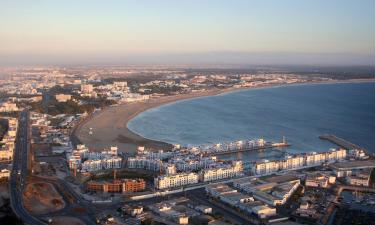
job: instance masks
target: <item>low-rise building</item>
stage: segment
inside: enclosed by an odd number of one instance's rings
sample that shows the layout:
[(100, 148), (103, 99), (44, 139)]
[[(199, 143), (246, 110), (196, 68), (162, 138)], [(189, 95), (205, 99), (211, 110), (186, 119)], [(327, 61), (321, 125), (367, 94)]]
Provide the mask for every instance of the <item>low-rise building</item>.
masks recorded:
[(121, 208), (124, 213), (128, 215), (132, 215), (130, 216), (134, 217), (143, 213), (143, 206), (132, 206), (126, 205)]
[(229, 187), (228, 185), (224, 184), (209, 184), (211, 185), (207, 185), (205, 189), (207, 193), (208, 194), (212, 196), (217, 198), (222, 195), (224, 194), (233, 193), (237, 193), (237, 190), (234, 189)]
[(240, 209), (246, 213), (257, 216), (260, 218), (265, 218), (271, 216), (276, 215), (276, 209), (265, 205), (260, 201), (255, 201), (253, 197), (248, 195), (243, 194), (225, 184), (213, 184), (206, 186), (206, 192), (211, 196), (218, 199), (224, 203), (229, 205)]
[(348, 184), (358, 186), (364, 186), (368, 187), (370, 184), (370, 180), (372, 169), (366, 169), (362, 170), (353, 172), (353, 174), (352, 175), (347, 177), (346, 180)]
[(58, 102), (66, 102), (70, 100), (71, 100), (71, 95), (69, 94), (57, 94), (56, 93), (55, 98)]
[(10, 170), (6, 169), (2, 169), (0, 172), (0, 179), (9, 179), (10, 175)]
[(305, 184), (306, 187), (318, 187), (327, 188), (329, 184), (331, 184), (335, 183), (336, 179), (336, 177), (329, 174), (325, 174), (320, 172), (316, 172), (314, 173), (308, 173), (306, 177)]
[(249, 183), (245, 183), (243, 179), (240, 184), (237, 182), (234, 183), (234, 186), (247, 193), (252, 194), (254, 198), (265, 203), (269, 205), (275, 206), (284, 204), (298, 187), (299, 187), (300, 183), (299, 179), (283, 182), (278, 183), (274, 182), (267, 182), (263, 180), (257, 179), (249, 180)]
[(254, 198), (248, 195), (243, 194), (238, 192), (233, 192), (235, 193), (225, 193), (220, 195), (219, 197), (221, 201), (232, 206), (235, 206), (239, 204), (240, 203), (245, 203), (249, 202), (254, 201)]
[(88, 190), (95, 191), (101, 191), (106, 193), (108, 192), (115, 193), (119, 193), (136, 192), (141, 191), (145, 189), (146, 185), (145, 181), (142, 179), (125, 179), (121, 180), (115, 180), (112, 182), (101, 182), (91, 181), (87, 182), (86, 187)]
[(260, 218), (265, 218), (273, 216), (277, 214), (276, 212), (276, 208), (270, 207), (266, 205), (259, 205), (261, 206), (256, 206), (252, 208), (252, 212), (257, 216)]
[(212, 208), (208, 206), (203, 205), (199, 205), (195, 207), (195, 211), (196, 210), (205, 214), (212, 214)]
[(7, 102), (4, 102), (0, 103), (0, 112), (14, 112), (19, 111), (19, 109), (15, 103)]

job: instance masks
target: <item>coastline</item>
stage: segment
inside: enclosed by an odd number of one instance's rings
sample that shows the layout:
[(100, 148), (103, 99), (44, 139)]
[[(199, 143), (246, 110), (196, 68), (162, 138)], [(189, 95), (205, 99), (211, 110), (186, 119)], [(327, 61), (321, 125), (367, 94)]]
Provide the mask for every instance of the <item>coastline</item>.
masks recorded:
[[(174, 103), (178, 101), (193, 99), (202, 97), (213, 96), (233, 92), (254, 89), (280, 87), (296, 85), (332, 84), (347, 83), (354, 83), (375, 82), (375, 79), (353, 79), (349, 80), (340, 80), (320, 82), (310, 82), (287, 84), (263, 85), (264, 86), (249, 87), (216, 89), (212, 89), (205, 91), (179, 95), (165, 96), (141, 102), (130, 103), (117, 105), (105, 108), (91, 117), (77, 128), (74, 135), (83, 143), (89, 147), (92, 151), (100, 151), (111, 146), (118, 146), (120, 152), (126, 152), (131, 154), (135, 153), (138, 146), (144, 146), (148, 149), (154, 151), (163, 149), (167, 150), (172, 148), (172, 145), (168, 143), (156, 140), (146, 138), (134, 132), (128, 128), (129, 121), (144, 111), (164, 105)], [(92, 134), (89, 133), (91, 127)]]
[[(167, 150), (172, 148), (172, 144), (146, 138), (130, 130), (127, 126), (129, 121), (141, 113), (149, 109), (172, 103), (179, 101), (208, 96), (213, 96), (241, 89), (237, 88), (226, 88), (224, 89), (213, 89), (205, 91), (179, 95), (165, 96), (148, 100), (147, 101), (116, 105), (108, 107), (104, 109), (92, 116), (86, 121), (79, 125), (74, 134), (80, 141), (94, 151), (100, 151), (111, 146), (118, 146), (119, 151), (131, 153), (135, 153), (138, 146), (145, 146), (146, 148), (154, 151), (163, 149)], [(92, 134), (89, 133), (91, 127)]]

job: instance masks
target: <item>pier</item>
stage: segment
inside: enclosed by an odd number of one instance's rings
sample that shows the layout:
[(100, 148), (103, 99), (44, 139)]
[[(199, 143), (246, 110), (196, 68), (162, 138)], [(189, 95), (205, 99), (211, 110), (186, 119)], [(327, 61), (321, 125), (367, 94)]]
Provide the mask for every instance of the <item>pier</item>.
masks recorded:
[(367, 150), (359, 146), (348, 141), (331, 134), (327, 134), (329, 135), (323, 135), (319, 136), (320, 139), (330, 141), (330, 142), (347, 150), (355, 149), (362, 150), (368, 155), (370, 154)]

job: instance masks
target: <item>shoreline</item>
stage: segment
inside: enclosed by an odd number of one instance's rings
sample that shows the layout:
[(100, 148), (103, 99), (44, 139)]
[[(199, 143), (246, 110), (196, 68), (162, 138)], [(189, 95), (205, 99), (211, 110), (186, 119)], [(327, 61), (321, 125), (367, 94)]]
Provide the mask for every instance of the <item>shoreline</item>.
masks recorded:
[[(128, 128), (129, 121), (141, 113), (147, 110), (169, 104), (179, 101), (192, 99), (196, 98), (212, 96), (234, 91), (236, 90), (240, 90), (240, 88), (227, 88), (223, 89), (213, 89), (201, 92), (196, 92), (187, 94), (166, 96), (156, 98), (141, 102), (137, 102), (125, 104), (121, 104), (104, 108), (99, 112), (92, 116), (86, 121), (79, 125), (73, 134), (79, 141), (87, 146), (94, 151), (100, 151), (111, 146), (118, 146), (119, 150), (131, 153), (135, 153), (138, 146), (145, 146), (146, 148), (154, 151), (164, 149), (164, 150), (171, 149), (173, 145), (165, 142), (146, 138), (134, 132)], [(90, 127), (93, 133), (94, 134), (89, 135)]]
[[(349, 80), (341, 80), (317, 82), (310, 82), (286, 84), (265, 85), (261, 86), (251, 87), (212, 89), (205, 91), (186, 94), (166, 96), (152, 99), (146, 101), (123, 104), (107, 107), (93, 115), (86, 121), (85, 121), (75, 130), (74, 135), (81, 142), (87, 146), (93, 151), (100, 151), (111, 146), (118, 146), (119, 151), (134, 154), (138, 146), (144, 146), (148, 149), (154, 151), (163, 149), (168, 150), (172, 148), (172, 144), (161, 141), (146, 138), (128, 128), (128, 123), (139, 114), (148, 110), (169, 104), (173, 104), (180, 101), (219, 95), (234, 92), (255, 89), (282, 87), (288, 86), (301, 85), (328, 84), (353, 83), (358, 83), (375, 82), (375, 79), (351, 79)], [(90, 129), (94, 134), (89, 134)]]

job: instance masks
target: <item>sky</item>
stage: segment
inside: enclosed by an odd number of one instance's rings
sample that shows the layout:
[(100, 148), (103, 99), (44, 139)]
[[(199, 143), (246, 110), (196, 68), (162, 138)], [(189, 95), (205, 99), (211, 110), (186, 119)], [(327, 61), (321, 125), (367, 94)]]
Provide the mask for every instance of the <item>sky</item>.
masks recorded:
[(371, 0), (199, 0), (79, 0), (0, 0), (0, 65), (14, 64), (125, 64), (129, 63), (160, 64), (178, 63), (187, 64), (221, 63), (234, 64), (294, 64), (375, 65), (375, 1)]

